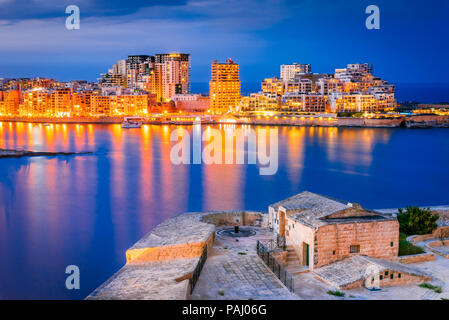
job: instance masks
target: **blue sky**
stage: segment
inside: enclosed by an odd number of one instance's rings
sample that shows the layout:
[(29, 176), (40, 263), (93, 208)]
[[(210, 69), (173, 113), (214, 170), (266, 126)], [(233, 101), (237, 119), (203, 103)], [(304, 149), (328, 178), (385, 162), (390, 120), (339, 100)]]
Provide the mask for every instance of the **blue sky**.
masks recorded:
[[(392, 0), (203, 0), (163, 0), (153, 1), (135, 0), (131, 1), (113, 0), (0, 0), (0, 77), (41, 76), (54, 77), (61, 80), (80, 79), (94, 80), (117, 60), (124, 58), (129, 54), (152, 54), (164, 52), (184, 52), (192, 54), (192, 82), (204, 82), (210, 80), (210, 62), (215, 59), (224, 60), (230, 56), (241, 64), (241, 80), (247, 82), (260, 82), (264, 77), (279, 76), (279, 64), (296, 62), (311, 63), (314, 72), (329, 72), (353, 62), (373, 62), (375, 74), (395, 83), (449, 83), (448, 40), (449, 0), (418, 1)], [(81, 12), (81, 29), (69, 31), (65, 27), (65, 7), (70, 4), (78, 5)], [(381, 30), (367, 30), (365, 26), (365, 9), (370, 3), (380, 7)]]

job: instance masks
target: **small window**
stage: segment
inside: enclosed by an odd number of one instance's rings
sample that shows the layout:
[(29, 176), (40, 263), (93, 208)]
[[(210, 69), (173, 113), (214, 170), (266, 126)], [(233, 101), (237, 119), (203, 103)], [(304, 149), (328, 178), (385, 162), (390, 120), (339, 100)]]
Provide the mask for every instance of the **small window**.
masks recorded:
[(383, 280), (383, 275), (380, 275), (379, 279), (382, 280)]
[(390, 245), (392, 248), (394, 246), (394, 242), (391, 242)]
[(388, 276), (389, 272), (387, 271), (385, 271), (385, 276)]
[(350, 253), (359, 253), (360, 251), (360, 245), (351, 245), (350, 248)]
[(333, 255), (337, 254), (336, 253), (335, 249), (334, 251), (333, 249)]
[(401, 273), (398, 273), (398, 276), (396, 277), (401, 278)]
[(392, 274), (394, 273), (390, 274), (390, 279), (393, 279), (394, 278), (394, 274)]

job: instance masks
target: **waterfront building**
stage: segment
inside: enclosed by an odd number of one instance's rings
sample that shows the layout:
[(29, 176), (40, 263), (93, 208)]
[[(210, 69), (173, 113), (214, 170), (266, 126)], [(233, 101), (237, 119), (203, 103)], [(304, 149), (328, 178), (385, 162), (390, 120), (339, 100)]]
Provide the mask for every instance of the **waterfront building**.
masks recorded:
[(120, 60), (109, 69), (107, 73), (101, 75), (99, 81), (100, 87), (126, 87), (136, 92), (148, 92), (156, 95), (158, 101), (168, 102), (176, 94), (187, 94), (190, 90), (190, 55), (182, 53), (170, 53), (166, 54), (156, 54), (155, 56), (145, 55), (132, 55), (128, 56), (127, 60)]
[(281, 79), (274, 77), (270, 78), (266, 78), (262, 83), (262, 92), (264, 93), (271, 94), (275, 94), (281, 96), (284, 94), (285, 90), (285, 82)]
[(113, 95), (109, 96), (99, 95), (92, 95), (90, 98), (90, 111), (92, 115), (99, 116), (128, 116), (137, 115), (144, 116), (151, 112), (151, 108), (156, 102), (156, 97), (152, 94), (143, 94), (139, 95), (135, 94), (136, 95)]
[(329, 105), (331, 112), (379, 112), (385, 110), (386, 108), (390, 108), (394, 107), (395, 102), (393, 94), (364, 94), (360, 93), (350, 94), (336, 93), (329, 95)]
[(37, 89), (30, 90), (24, 93), (23, 102), (22, 108), (20, 110), (20, 114), (28, 116), (45, 115), (50, 115), (51, 113), (48, 108), (49, 96), (49, 92), (45, 89), (41, 89), (35, 88)]
[(73, 108), (73, 91), (69, 88), (62, 89), (58, 89), (50, 93), (48, 102), (49, 104), (46, 111), (53, 115), (58, 116), (70, 116)]
[(155, 86), (156, 92), (150, 91), (151, 92), (156, 93), (159, 101), (170, 101), (175, 94), (188, 94), (190, 91), (190, 54), (180, 53), (168, 53), (166, 54), (156, 54), (155, 59)]
[(239, 108), (239, 110), (244, 111), (279, 111), (281, 108), (281, 99), (277, 93), (268, 93), (263, 92), (259, 93), (253, 93), (249, 96), (242, 97)]
[(301, 74), (307, 74), (311, 73), (311, 66), (312, 65), (308, 64), (292, 63), (294, 64), (286, 65), (281, 65), (280, 70), (280, 76), (283, 81), (289, 81), (294, 79), (296, 75)]
[(328, 109), (328, 97), (320, 94), (312, 93), (288, 93), (283, 96), (283, 108), (286, 108), (291, 111), (303, 112), (320, 113), (325, 113)]
[(341, 82), (337, 79), (331, 78), (320, 78), (316, 83), (316, 92), (320, 93), (322, 95), (327, 95), (331, 93), (342, 92), (343, 90), (343, 86)]
[(212, 73), (209, 85), (210, 107), (212, 112), (221, 113), (227, 112), (239, 106), (241, 98), (240, 93), (241, 84), (239, 78), (239, 65), (231, 59), (229, 59), (224, 63), (220, 63), (216, 60), (212, 62)]
[[(137, 82), (141, 79), (142, 75), (149, 75), (154, 63), (154, 57), (147, 55), (130, 55), (126, 61), (126, 77), (127, 87), (133, 89), (137, 87)], [(118, 66), (117, 69), (118, 71)]]
[(19, 90), (12, 90), (8, 91), (0, 91), (0, 114), (5, 115), (16, 115), (19, 111), (19, 107), (21, 98), (21, 94)]
[(210, 104), (209, 103), (209, 97), (202, 96), (201, 94), (176, 94), (171, 98), (174, 102), (177, 111), (188, 112), (206, 112), (209, 108)]
[(303, 78), (295, 78), (293, 79), (285, 82), (285, 92), (288, 93), (311, 93), (313, 90), (313, 84), (312, 80)]

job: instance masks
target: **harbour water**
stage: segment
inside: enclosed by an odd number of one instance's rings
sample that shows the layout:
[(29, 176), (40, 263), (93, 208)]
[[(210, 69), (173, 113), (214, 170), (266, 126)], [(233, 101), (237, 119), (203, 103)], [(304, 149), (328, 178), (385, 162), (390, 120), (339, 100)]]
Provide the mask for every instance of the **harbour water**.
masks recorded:
[[(260, 176), (258, 165), (173, 165), (170, 159), (170, 152), (174, 143), (170, 141), (170, 133), (178, 127), (169, 126), (144, 125), (138, 129), (123, 129), (118, 125), (80, 125), (56, 124), (0, 123), (0, 148), (40, 151), (93, 151), (93, 155), (0, 159), (0, 299), (82, 299), (125, 264), (125, 250), (160, 222), (171, 216), (189, 211), (244, 209), (266, 210), (268, 205), (303, 190), (307, 190), (362, 204), (368, 208), (389, 208), (410, 205), (447, 205), (449, 201), (449, 129), (412, 130), (408, 129), (367, 128), (279, 127), (279, 163), (276, 175)], [(68, 291), (65, 287), (65, 267), (76, 264), (81, 270), (81, 289)], [(220, 130), (235, 130), (238, 126), (215, 126)]]

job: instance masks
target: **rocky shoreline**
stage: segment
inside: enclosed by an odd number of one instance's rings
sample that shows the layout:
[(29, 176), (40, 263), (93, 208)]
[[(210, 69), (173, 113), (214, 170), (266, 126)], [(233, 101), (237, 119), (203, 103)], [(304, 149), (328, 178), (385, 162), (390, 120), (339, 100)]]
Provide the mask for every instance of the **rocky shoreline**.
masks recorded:
[(4, 149), (0, 149), (0, 158), (15, 158), (26, 157), (47, 156), (64, 156), (79, 155), (83, 155), (92, 154), (92, 152), (42, 152), (36, 151), (20, 150)]

